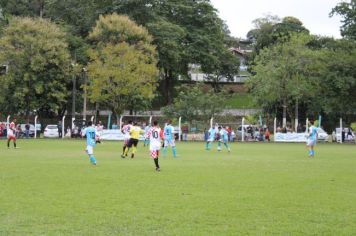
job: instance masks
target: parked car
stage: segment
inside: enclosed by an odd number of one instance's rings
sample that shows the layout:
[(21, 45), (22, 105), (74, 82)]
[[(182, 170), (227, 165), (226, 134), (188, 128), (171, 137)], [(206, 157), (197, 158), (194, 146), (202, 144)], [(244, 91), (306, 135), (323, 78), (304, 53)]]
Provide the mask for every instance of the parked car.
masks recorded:
[(329, 136), (323, 129), (319, 127), (317, 130), (318, 136), (318, 141), (324, 141), (324, 142), (328, 141)]
[(58, 138), (59, 136), (58, 127), (59, 126), (51, 124), (53, 125), (47, 125), (44, 131), (44, 137), (47, 138)]
[[(20, 127), (21, 131), (19, 133), (19, 137), (25, 137), (26, 125), (27, 124), (20, 124)], [(33, 124), (29, 124), (30, 126), (29, 133), (29, 137), (34, 137), (35, 131), (35, 126)]]
[[(350, 142), (354, 142), (355, 140), (355, 133), (352, 129), (352, 128), (345, 127), (344, 129), (343, 127), (344, 135), (344, 140), (342, 141)], [(341, 128), (336, 128), (334, 132), (333, 139), (333, 141), (338, 142), (340, 142), (342, 137), (342, 132)]]

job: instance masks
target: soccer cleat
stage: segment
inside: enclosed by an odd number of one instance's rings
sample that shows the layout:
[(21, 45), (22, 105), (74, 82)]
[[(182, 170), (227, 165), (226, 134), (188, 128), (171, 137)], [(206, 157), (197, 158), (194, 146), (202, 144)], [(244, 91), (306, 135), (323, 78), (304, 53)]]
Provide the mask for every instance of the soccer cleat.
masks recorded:
[(159, 167), (158, 167), (156, 167), (156, 171), (158, 171), (159, 173), (160, 169)]
[(121, 158), (125, 158), (126, 156), (125, 155), (121, 155)]
[(134, 153), (132, 153), (131, 156), (131, 158), (134, 158)]

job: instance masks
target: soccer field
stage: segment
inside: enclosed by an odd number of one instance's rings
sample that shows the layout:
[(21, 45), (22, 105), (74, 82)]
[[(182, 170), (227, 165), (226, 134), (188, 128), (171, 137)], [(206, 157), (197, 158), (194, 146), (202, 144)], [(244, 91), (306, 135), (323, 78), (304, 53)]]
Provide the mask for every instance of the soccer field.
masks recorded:
[(225, 152), (217, 153), (215, 145), (212, 151), (204, 151), (204, 143), (177, 143), (179, 159), (173, 159), (170, 149), (166, 158), (160, 158), (161, 172), (154, 171), (154, 163), (148, 156), (148, 150), (140, 143), (136, 159), (120, 158), (122, 142), (105, 142), (95, 148), (98, 166), (91, 166), (84, 152), (85, 141), (39, 140), (18, 140), (19, 149), (6, 149), (6, 143), (3, 139), (0, 143), (0, 235), (356, 235), (356, 145), (321, 144), (316, 147), (316, 157), (312, 159), (307, 157), (307, 151), (303, 144), (274, 144), (260, 143), (232, 144), (232, 153)]

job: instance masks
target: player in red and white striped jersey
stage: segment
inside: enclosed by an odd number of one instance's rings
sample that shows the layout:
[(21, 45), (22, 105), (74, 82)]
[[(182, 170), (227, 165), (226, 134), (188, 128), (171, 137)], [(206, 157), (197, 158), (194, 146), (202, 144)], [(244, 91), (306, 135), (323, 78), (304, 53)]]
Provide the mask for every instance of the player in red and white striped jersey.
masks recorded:
[(16, 148), (16, 121), (17, 121), (15, 117), (11, 123), (10, 123), (8, 128), (7, 131), (7, 139), (8, 139), (7, 143), (7, 147), (10, 148), (10, 141), (13, 140), (14, 148)]
[(154, 121), (153, 123), (153, 127), (147, 132), (146, 137), (147, 138), (149, 138), (150, 142), (150, 155), (151, 157), (154, 161), (156, 167), (156, 171), (160, 171), (159, 162), (158, 164), (159, 153), (161, 146), (161, 141), (163, 137), (163, 132), (159, 126), (157, 121)]

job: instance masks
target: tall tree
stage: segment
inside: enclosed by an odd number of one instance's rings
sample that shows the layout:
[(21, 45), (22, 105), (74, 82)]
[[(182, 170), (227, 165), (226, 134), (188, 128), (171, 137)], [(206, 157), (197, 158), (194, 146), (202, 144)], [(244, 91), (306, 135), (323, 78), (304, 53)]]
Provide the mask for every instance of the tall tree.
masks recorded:
[(356, 38), (356, 0), (350, 0), (350, 2), (344, 2), (346, 1), (341, 2), (335, 7), (331, 10), (330, 16), (332, 16), (336, 14), (341, 16), (343, 18), (342, 22), (343, 24), (341, 27), (341, 35), (344, 37), (355, 40)]
[(305, 102), (310, 100), (314, 94), (315, 88), (318, 84), (317, 78), (320, 73), (322, 65), (318, 59), (318, 55), (317, 51), (309, 49), (308, 44), (312, 41), (312, 37), (304, 34), (295, 34), (287, 41), (282, 40), (282, 42), (261, 50), (260, 54), (255, 58), (253, 70), (254, 75), (248, 83), (248, 85), (257, 103), (266, 109), (272, 104), (281, 104), (283, 109), (283, 114), (284, 126), (286, 121), (288, 104), (295, 104), (295, 118), (298, 118), (298, 106), (300, 102)]
[(137, 25), (126, 16), (122, 16), (115, 14), (100, 17), (89, 36), (93, 46), (89, 53), (91, 61), (88, 67), (88, 72), (90, 77), (89, 96), (92, 102), (97, 102), (104, 104), (112, 110), (116, 115), (120, 115), (124, 110), (132, 107), (131, 102), (144, 99), (148, 100), (153, 99), (158, 80), (158, 73), (155, 47), (152, 44), (152, 38), (148, 33), (146, 29)]
[(7, 102), (1, 104), (3, 110), (10, 112), (15, 112), (22, 111), (27, 114), (34, 110), (48, 110), (57, 111), (62, 108), (65, 104), (69, 95), (66, 87), (68, 83), (68, 72), (70, 64), (70, 57), (67, 44), (65, 40), (65, 34), (54, 24), (44, 19), (18, 18), (16, 17), (11, 19), (9, 24), (5, 29), (3, 35), (0, 39), (0, 62), (8, 63), (8, 74), (0, 78), (3, 90), (1, 92)]

